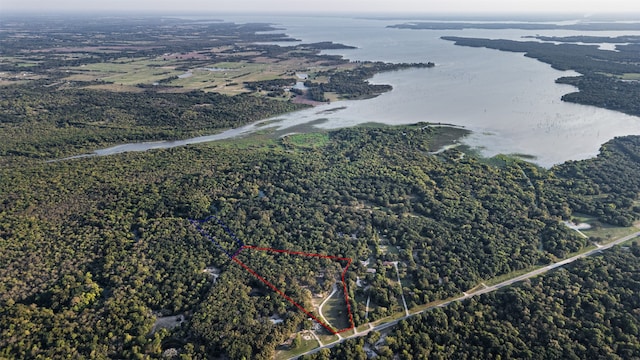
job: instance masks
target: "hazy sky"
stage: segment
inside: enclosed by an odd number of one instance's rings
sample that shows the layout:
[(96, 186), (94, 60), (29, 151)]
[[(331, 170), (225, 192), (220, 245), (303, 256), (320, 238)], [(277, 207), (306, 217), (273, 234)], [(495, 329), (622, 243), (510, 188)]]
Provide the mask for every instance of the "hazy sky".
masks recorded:
[(126, 12), (127, 11), (148, 11), (159, 12), (182, 11), (207, 13), (224, 12), (341, 12), (355, 13), (359, 12), (414, 13), (433, 13), (454, 12), (459, 13), (480, 12), (484, 13), (503, 12), (566, 12), (586, 14), (595, 13), (619, 13), (640, 12), (640, 0), (605, 0), (601, 1), (591, 0), (323, 0), (319, 1), (311, 0), (177, 0), (169, 1), (157, 0), (0, 0), (0, 11), (33, 11), (41, 13), (53, 10), (64, 11), (101, 11), (105, 10)]

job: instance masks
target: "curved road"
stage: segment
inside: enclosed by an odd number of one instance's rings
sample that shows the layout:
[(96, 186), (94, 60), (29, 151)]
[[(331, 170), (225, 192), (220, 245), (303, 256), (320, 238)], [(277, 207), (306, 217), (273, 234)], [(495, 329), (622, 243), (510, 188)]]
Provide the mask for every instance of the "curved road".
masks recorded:
[(338, 290), (335, 281), (332, 286), (332, 292), (325, 298), (323, 302), (319, 305), (318, 310), (320, 316), (324, 321), (326, 324), (331, 325), (323, 314), (322, 311), (322, 309), (325, 304)]
[[(324, 345), (304, 353), (296, 356), (290, 359), (295, 359), (302, 356), (315, 353), (325, 348), (331, 348), (349, 339), (357, 337), (364, 336), (372, 331), (380, 331), (396, 325), (402, 320), (412, 317), (434, 308), (447, 306), (452, 303), (464, 300), (471, 297), (495, 291), (521, 281), (528, 279), (573, 262), (579, 259), (593, 255), (634, 238), (640, 236), (640, 231), (613, 241), (605, 245), (596, 245), (596, 248), (583, 253), (543, 267), (491, 286), (485, 288), (470, 294), (465, 293), (463, 296), (448, 300), (440, 304), (429, 307), (422, 310), (402, 317), (393, 321), (379, 325), (373, 327), (369, 326), (369, 329), (357, 333), (348, 337), (344, 337), (336, 342)], [(370, 323), (363, 325), (371, 325)]]

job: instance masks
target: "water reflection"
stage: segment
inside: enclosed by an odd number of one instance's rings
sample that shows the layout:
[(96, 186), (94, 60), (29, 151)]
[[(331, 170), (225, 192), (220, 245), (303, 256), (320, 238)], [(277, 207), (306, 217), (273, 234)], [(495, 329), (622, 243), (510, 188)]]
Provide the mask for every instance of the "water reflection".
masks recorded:
[[(475, 37), (517, 39), (538, 34), (548, 36), (565, 36), (591, 33), (560, 30), (538, 31), (512, 30), (466, 30), (438, 31), (389, 29), (386, 25), (399, 22), (328, 17), (324, 18), (286, 17), (260, 20), (280, 24), (288, 34), (305, 42), (331, 41), (357, 46), (354, 50), (332, 50), (325, 53), (345, 55), (348, 59), (397, 62), (419, 62), (434, 61), (438, 66), (430, 69), (413, 69), (376, 75), (371, 82), (394, 85), (394, 90), (373, 99), (353, 101), (341, 101), (263, 121), (269, 125), (259, 126), (255, 124), (213, 135), (179, 141), (121, 145), (97, 151), (93, 155), (108, 155), (123, 152), (172, 147), (242, 136), (257, 130), (271, 127), (282, 133), (288, 128), (311, 122), (322, 128), (341, 128), (369, 122), (392, 124), (406, 124), (420, 122), (450, 123), (466, 127), (475, 132), (464, 140), (466, 144), (479, 149), (485, 156), (519, 153), (535, 156), (534, 162), (546, 167), (571, 159), (576, 160), (594, 156), (602, 143), (616, 136), (640, 133), (640, 118), (602, 109), (561, 102), (561, 95), (577, 90), (571, 86), (555, 84), (557, 77), (579, 75), (574, 72), (559, 72), (547, 65), (519, 54), (486, 49), (460, 47), (439, 38), (448, 35)], [(618, 36), (628, 33), (618, 32), (596, 32), (600, 36)], [(244, 17), (230, 20), (250, 22), (258, 19)]]

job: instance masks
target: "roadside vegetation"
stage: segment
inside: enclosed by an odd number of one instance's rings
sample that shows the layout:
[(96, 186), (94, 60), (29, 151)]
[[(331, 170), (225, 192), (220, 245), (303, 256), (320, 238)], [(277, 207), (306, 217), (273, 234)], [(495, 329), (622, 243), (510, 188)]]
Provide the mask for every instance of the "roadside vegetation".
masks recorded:
[(570, 266), (500, 291), (452, 304), (445, 308), (437, 308), (403, 321), (382, 337), (376, 332), (303, 358), (308, 359), (362, 359), (374, 357), (378, 359), (415, 359), (421, 357), (449, 359), (478, 358), (490, 359), (507, 358), (547, 359), (552, 358), (578, 359), (587, 358), (636, 358), (640, 356), (640, 319), (636, 311), (640, 305), (636, 292), (640, 284), (640, 247), (636, 241), (629, 247), (621, 247), (599, 256), (580, 260)]

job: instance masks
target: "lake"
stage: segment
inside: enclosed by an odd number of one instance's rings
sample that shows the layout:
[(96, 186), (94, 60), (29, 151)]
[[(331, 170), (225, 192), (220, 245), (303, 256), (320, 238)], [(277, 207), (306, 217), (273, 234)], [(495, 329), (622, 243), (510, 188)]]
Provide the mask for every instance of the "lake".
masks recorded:
[[(475, 132), (463, 141), (488, 156), (500, 153), (518, 153), (536, 156), (535, 162), (546, 167), (568, 160), (584, 159), (596, 155), (601, 144), (618, 135), (640, 134), (640, 118), (598, 108), (562, 102), (561, 95), (575, 91), (573, 86), (555, 84), (555, 78), (579, 74), (554, 70), (548, 65), (520, 54), (487, 49), (461, 47), (440, 39), (441, 35), (522, 40), (523, 36), (539, 35), (552, 36), (566, 36), (579, 34), (605, 36), (638, 35), (638, 32), (583, 32), (560, 30), (541, 31), (511, 30), (413, 30), (385, 28), (389, 25), (403, 22), (339, 18), (291, 18), (273, 19), (291, 36), (307, 42), (332, 41), (357, 46), (354, 50), (324, 51), (329, 54), (339, 54), (353, 60), (376, 60), (392, 62), (418, 62), (433, 61), (438, 65), (434, 68), (408, 70), (379, 74), (371, 82), (391, 84), (395, 89), (374, 99), (338, 102), (281, 117), (283, 127), (324, 118), (328, 120), (320, 126), (327, 128), (345, 127), (367, 122), (379, 122), (389, 124), (405, 124), (419, 121), (451, 123), (465, 127)], [(346, 108), (329, 114), (320, 112), (334, 107)]]
[[(428, 69), (414, 69), (377, 74), (371, 82), (392, 85), (394, 90), (372, 99), (336, 102), (270, 119), (268, 125), (261, 127), (251, 125), (222, 134), (175, 142), (149, 144), (149, 148), (168, 147), (232, 137), (249, 133), (259, 128), (275, 127), (283, 133), (289, 127), (312, 122), (323, 128), (338, 128), (373, 122), (396, 125), (420, 122), (451, 123), (472, 130), (473, 134), (464, 139), (464, 143), (478, 150), (485, 156), (500, 154), (524, 154), (534, 156), (533, 162), (546, 167), (569, 160), (577, 160), (595, 156), (601, 144), (616, 136), (640, 133), (640, 118), (598, 108), (561, 102), (561, 95), (575, 91), (572, 86), (555, 84), (555, 79), (564, 76), (574, 76), (578, 73), (556, 71), (548, 65), (520, 54), (484, 49), (455, 46), (452, 42), (441, 40), (440, 36), (458, 36), (523, 40), (522, 36), (543, 35), (547, 36), (592, 35), (605, 36), (640, 35), (640, 32), (600, 32), (553, 30), (426, 30), (392, 29), (385, 26), (404, 22), (336, 17), (268, 17), (234, 16), (224, 20), (238, 22), (272, 22), (290, 36), (308, 42), (332, 41), (358, 47), (354, 49), (329, 50), (324, 53), (344, 55), (347, 59), (395, 62), (435, 62), (437, 67)], [(102, 155), (126, 151), (145, 151), (145, 144), (129, 144), (95, 152)], [(292, 43), (281, 43), (288, 47)]]

